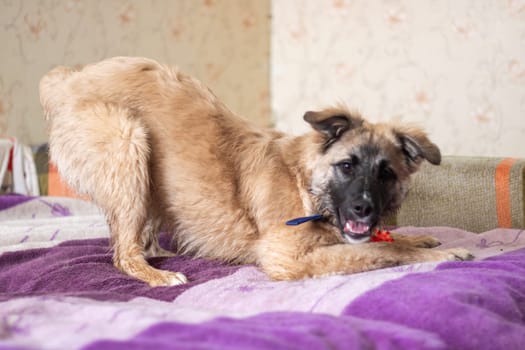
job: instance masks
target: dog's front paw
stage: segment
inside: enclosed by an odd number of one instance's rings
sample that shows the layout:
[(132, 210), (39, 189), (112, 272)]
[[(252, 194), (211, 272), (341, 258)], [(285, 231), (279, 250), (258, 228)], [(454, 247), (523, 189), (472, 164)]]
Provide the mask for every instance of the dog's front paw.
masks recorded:
[(461, 261), (472, 260), (474, 259), (474, 255), (473, 255), (467, 250), (463, 248), (454, 248), (452, 249), (448, 249), (444, 251), (443, 252), (447, 254), (447, 260), (450, 261)]

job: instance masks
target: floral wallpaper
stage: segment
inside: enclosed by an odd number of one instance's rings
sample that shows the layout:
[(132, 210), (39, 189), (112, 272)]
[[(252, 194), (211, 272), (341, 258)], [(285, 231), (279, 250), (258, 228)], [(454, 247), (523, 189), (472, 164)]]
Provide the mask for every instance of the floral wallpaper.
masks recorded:
[(270, 0), (64, 0), (60, 1), (44, 0), (0, 0), (0, 40), (1, 46), (0, 75), (0, 137), (15, 136), (24, 142), (33, 144), (47, 140), (46, 132), (38, 97), (38, 83), (42, 75), (57, 64), (80, 65), (119, 55), (147, 56), (163, 62), (180, 66), (184, 71), (201, 79), (236, 112), (252, 119), (261, 126), (270, 124), (269, 75)]
[(145, 56), (176, 65), (205, 82), (236, 112), (250, 118), (260, 125), (274, 124), (279, 129), (297, 133), (308, 130), (302, 119), (303, 112), (342, 101), (374, 121), (409, 122), (424, 126), (445, 154), (525, 157), (525, 1), (519, 0), (213, 0), (0, 0), (0, 42), (2, 49), (0, 64), (0, 137), (15, 136), (24, 142), (32, 144), (46, 141), (47, 137), (38, 99), (38, 81), (43, 74), (57, 64), (80, 65), (116, 55)]
[(337, 102), (343, 102), (375, 121), (394, 121), (415, 123), (426, 128), (445, 154), (461, 155), (525, 157), (525, 0), (394, 0), (346, 1), (289, 0), (272, 2), (272, 28), (271, 73), (272, 109), (278, 129), (299, 133), (308, 128), (301, 118), (305, 110), (318, 108)]

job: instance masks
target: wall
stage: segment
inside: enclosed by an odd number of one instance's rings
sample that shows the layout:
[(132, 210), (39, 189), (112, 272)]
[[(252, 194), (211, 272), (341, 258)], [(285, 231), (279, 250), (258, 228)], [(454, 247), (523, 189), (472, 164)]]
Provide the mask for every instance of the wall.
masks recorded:
[(509, 156), (525, 156), (525, 4), (519, 0), (323, 0), (295, 0), (277, 1), (265, 0), (39, 0), (0, 1), (0, 137), (15, 135), (30, 144), (47, 140), (38, 99), (37, 85), (41, 76), (56, 64), (78, 65), (117, 55), (142, 55), (180, 66), (203, 80), (235, 111), (251, 118), (261, 125), (268, 125), (273, 120), (278, 128), (296, 133), (307, 130), (302, 118), (304, 111), (340, 101), (360, 110), (374, 121), (387, 120), (418, 123), (427, 129), (446, 154)]
[(359, 110), (374, 121), (414, 122), (426, 128), (445, 154), (525, 157), (525, 2), (516, 0), (395, 0), (345, 1), (289, 0), (272, 2), (272, 44), (271, 67), (272, 110), (279, 129), (299, 133), (307, 128), (302, 118), (304, 111), (321, 107), (339, 101)]
[(182, 69), (206, 82), (234, 111), (251, 118), (260, 125), (268, 125), (270, 121), (269, 80), (270, 0), (230, 0), (226, 1), (168, 0), (95, 0), (83, 1), (19, 0), (0, 2), (0, 41), (1, 47), (0, 76), (0, 137), (16, 136), (26, 143), (38, 143), (47, 139), (38, 96), (38, 83), (41, 76), (56, 64), (79, 65), (97, 61), (107, 57), (119, 55), (147, 56), (167, 63), (179, 65)]

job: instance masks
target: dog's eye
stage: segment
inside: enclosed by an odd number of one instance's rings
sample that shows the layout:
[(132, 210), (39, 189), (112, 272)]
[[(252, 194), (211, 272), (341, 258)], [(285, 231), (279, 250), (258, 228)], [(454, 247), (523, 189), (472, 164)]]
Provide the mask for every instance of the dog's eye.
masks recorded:
[(342, 161), (344, 162), (339, 163), (339, 167), (346, 173), (350, 172), (352, 168), (352, 163), (351, 163), (347, 161)]
[(359, 164), (359, 159), (356, 155), (352, 155), (350, 158), (339, 162), (336, 165), (342, 172), (346, 174), (350, 174), (355, 167)]

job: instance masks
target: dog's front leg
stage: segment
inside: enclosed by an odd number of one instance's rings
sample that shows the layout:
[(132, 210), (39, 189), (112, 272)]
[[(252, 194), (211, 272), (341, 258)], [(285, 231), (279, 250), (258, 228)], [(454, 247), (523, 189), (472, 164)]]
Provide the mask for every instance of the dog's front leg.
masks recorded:
[(414, 236), (410, 235), (406, 235), (395, 233), (391, 233), (391, 237), (393, 238), (396, 243), (408, 245), (421, 248), (433, 248), (441, 245), (441, 242), (437, 239), (431, 236), (427, 235), (418, 235)]
[(348, 274), (369, 271), (388, 267), (420, 262), (466, 260), (472, 259), (472, 255), (467, 250), (460, 248), (444, 250), (435, 250), (415, 247), (410, 245), (391, 243), (367, 243), (354, 245), (348, 244), (339, 244), (328, 246), (320, 246), (301, 256), (275, 256), (272, 261), (268, 260), (261, 267), (273, 278), (279, 280), (298, 279), (336, 274)]

